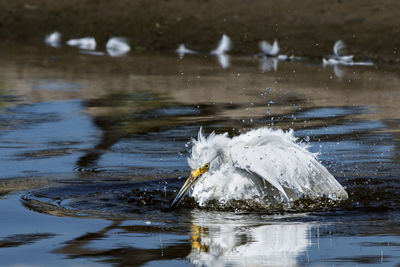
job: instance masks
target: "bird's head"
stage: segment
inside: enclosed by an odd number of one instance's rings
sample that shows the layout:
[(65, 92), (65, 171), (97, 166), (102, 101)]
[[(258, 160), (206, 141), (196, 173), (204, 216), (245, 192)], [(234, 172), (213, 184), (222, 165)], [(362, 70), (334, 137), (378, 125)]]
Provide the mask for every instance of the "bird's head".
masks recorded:
[(221, 165), (224, 161), (227, 144), (228, 139), (227, 134), (216, 135), (212, 132), (207, 138), (202, 134), (202, 130), (200, 129), (197, 140), (193, 139), (192, 142), (191, 154), (188, 159), (188, 163), (192, 170), (189, 176), (171, 204), (171, 207), (178, 205), (185, 195), (204, 177), (208, 175), (212, 175), (212, 173), (219, 169)]
[(206, 163), (205, 165), (201, 167), (196, 170), (191, 171), (191, 173), (178, 193), (172, 203), (171, 206), (172, 207), (176, 206), (183, 198), (186, 194), (194, 185), (198, 183), (200, 179), (204, 174), (208, 172), (210, 168), (210, 164)]

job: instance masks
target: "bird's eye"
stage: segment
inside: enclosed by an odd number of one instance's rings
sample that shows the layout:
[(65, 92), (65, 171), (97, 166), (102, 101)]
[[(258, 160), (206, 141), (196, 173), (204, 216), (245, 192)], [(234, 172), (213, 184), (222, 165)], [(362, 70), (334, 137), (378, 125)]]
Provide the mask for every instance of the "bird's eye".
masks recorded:
[(205, 167), (207, 169), (209, 169), (210, 166), (209, 163), (205, 164), (204, 168)]

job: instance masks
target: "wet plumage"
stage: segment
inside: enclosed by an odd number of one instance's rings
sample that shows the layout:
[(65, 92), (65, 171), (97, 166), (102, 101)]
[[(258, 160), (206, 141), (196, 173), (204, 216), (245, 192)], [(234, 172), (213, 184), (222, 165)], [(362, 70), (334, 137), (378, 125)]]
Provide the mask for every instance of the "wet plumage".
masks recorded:
[(348, 198), (346, 191), (317, 159), (315, 154), (308, 151), (306, 144), (298, 142), (291, 131), (285, 132), (279, 129), (261, 128), (231, 138), (226, 134), (210, 134), (207, 138), (200, 130), (197, 140), (192, 140), (192, 148), (188, 163), (193, 171), (173, 202), (172, 206), (177, 205), (184, 195), (189, 192), (199, 205), (205, 205), (210, 200), (215, 200), (224, 203), (230, 200), (257, 199), (263, 200), (267, 199), (282, 202), (289, 202), (304, 198), (316, 199), (322, 197), (334, 199), (344, 199)]

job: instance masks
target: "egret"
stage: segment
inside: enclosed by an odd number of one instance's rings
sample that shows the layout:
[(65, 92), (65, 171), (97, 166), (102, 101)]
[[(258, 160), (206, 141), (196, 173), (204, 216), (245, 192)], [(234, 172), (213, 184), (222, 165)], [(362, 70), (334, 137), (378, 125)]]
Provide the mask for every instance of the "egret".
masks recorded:
[(339, 40), (335, 42), (333, 49), (333, 55), (331, 56), (327, 59), (323, 58), (322, 60), (323, 62), (323, 66), (330, 65), (337, 65), (354, 66), (359, 65), (366, 66), (370, 66), (374, 64), (371, 62), (355, 62), (353, 61), (354, 55), (343, 55), (343, 53), (345, 46), (344, 42), (340, 40)]
[(226, 35), (224, 33), (216, 48), (209, 53), (212, 55), (222, 55), (229, 51), (230, 50), (232, 46), (232, 42), (230, 38)]
[(187, 47), (183, 44), (180, 44), (178, 48), (176, 50), (176, 54), (177, 52), (179, 56), (182, 57), (186, 54), (198, 54), (198, 52), (197, 51), (186, 48)]
[(273, 45), (272, 45), (265, 41), (260, 41), (259, 43), (259, 47), (263, 54), (267, 56), (272, 56), (274, 57), (278, 55), (280, 49), (278, 44), (277, 40), (274, 40), (274, 41)]
[(286, 131), (264, 127), (247, 132), (235, 137), (230, 138), (227, 133), (221, 134), (211, 133), (208, 137), (204, 136), (200, 128), (197, 140), (193, 139), (191, 153), (188, 159), (188, 163), (192, 170), (191, 174), (177, 194), (170, 207), (177, 206), (188, 192), (200, 206), (205, 206), (209, 200), (215, 200), (223, 204), (231, 200), (272, 199), (279, 202), (288, 203), (304, 198), (310, 199), (327, 198), (335, 200), (343, 200), (348, 198), (348, 194), (339, 183), (317, 159), (315, 154), (307, 150), (308, 145), (299, 141), (294, 137), (293, 130)]
[(113, 37), (109, 39), (106, 44), (106, 49), (109, 55), (113, 57), (116, 57), (124, 55), (129, 52), (131, 48), (130, 47), (128, 43), (126, 38), (120, 37)]
[(67, 40), (67, 45), (68, 45), (80, 48), (80, 49), (91, 50), (95, 50), (96, 48), (96, 43), (95, 38), (91, 37), (83, 37), (85, 38), (76, 39), (72, 39), (68, 41)]
[(45, 44), (46, 44), (53, 47), (60, 47), (61, 45), (61, 34), (57, 31), (50, 34), (46, 35), (45, 40)]

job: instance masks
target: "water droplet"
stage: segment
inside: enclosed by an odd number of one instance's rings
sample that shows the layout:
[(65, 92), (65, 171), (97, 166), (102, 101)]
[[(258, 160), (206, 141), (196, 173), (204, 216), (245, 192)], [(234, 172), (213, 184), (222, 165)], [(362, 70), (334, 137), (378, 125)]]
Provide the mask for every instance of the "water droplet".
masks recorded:
[(269, 104), (274, 104), (275, 103), (272, 99), (271, 101), (270, 99)]

